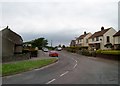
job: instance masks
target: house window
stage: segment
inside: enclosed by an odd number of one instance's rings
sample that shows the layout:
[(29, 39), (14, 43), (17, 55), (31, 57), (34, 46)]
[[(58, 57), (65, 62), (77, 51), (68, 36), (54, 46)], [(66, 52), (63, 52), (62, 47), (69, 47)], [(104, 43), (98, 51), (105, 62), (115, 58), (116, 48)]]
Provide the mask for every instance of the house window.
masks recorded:
[(94, 41), (94, 38), (92, 38), (92, 41)]
[(96, 37), (96, 41), (99, 41), (99, 37)]
[(86, 43), (88, 43), (88, 39), (86, 39)]
[(80, 41), (81, 43), (81, 38)]
[(108, 35), (107, 37), (107, 43), (111, 42), (110, 41), (110, 37)]

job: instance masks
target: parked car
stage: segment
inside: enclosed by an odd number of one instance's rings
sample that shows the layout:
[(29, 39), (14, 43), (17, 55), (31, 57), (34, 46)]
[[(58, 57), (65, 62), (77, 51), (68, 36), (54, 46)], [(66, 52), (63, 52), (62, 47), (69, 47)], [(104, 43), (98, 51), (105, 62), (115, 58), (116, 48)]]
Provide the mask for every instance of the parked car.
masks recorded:
[(50, 51), (46, 48), (41, 49), (45, 52), (46, 52)]
[(62, 49), (63, 48), (59, 47), (58, 46), (57, 51), (61, 51)]
[(58, 57), (58, 55), (57, 51), (50, 51), (49, 54), (49, 56), (54, 57)]

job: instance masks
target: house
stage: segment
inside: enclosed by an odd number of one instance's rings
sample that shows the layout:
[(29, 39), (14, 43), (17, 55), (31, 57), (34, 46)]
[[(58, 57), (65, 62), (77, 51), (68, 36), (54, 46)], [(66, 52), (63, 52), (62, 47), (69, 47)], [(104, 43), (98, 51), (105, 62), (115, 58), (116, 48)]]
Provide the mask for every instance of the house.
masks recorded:
[(80, 35), (76, 40), (76, 46), (87, 47), (88, 47), (88, 41), (89, 37), (93, 34), (84, 32), (84, 34)]
[(13, 56), (15, 54), (23, 53), (22, 52), (22, 46), (23, 40), (21, 36), (14, 32), (9, 28), (8, 29), (8, 25), (6, 28), (2, 30), (2, 57), (6, 57)]
[(75, 46), (75, 40), (72, 40), (70, 44), (70, 48), (71, 47)]
[(91, 49), (97, 49), (95, 50), (100, 49), (108, 49), (112, 47), (113, 43), (113, 36), (116, 32), (115, 29), (112, 28), (112, 27), (105, 29), (103, 28), (105, 27), (101, 27), (101, 31), (95, 32), (89, 39), (89, 45)]
[(120, 29), (118, 32), (113, 35), (114, 45), (115, 50), (116, 49), (120, 49)]
[[(0, 57), (1, 59), (2, 57), (2, 31), (0, 31)], [(0, 63), (2, 60), (0, 59)]]

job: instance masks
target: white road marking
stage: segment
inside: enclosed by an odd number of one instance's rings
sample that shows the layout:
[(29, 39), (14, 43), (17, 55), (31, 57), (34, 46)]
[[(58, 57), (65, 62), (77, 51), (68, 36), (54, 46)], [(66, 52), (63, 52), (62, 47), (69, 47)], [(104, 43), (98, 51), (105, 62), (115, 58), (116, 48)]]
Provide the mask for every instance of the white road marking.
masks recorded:
[(74, 69), (77, 65), (76, 63), (75, 66), (73, 67)]
[(77, 60), (74, 61), (77, 63)]
[(68, 73), (70, 71), (66, 71), (66, 72), (60, 75), (60, 77)]
[(77, 65), (77, 60), (76, 60), (72, 58), (76, 63), (73, 68), (75, 68)]
[(45, 84), (49, 84), (56, 80), (57, 79), (53, 79), (48, 82)]

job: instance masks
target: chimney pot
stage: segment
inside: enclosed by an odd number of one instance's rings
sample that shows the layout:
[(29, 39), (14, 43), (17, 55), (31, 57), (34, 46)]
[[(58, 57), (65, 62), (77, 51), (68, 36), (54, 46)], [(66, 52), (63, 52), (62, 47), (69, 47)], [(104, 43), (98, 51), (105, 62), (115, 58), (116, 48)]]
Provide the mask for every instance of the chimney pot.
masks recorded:
[(102, 25), (101, 30), (101, 31), (105, 29), (104, 28)]

